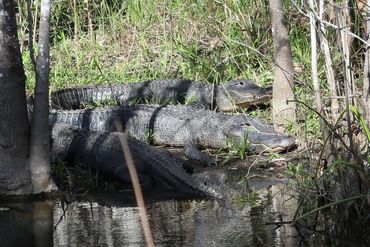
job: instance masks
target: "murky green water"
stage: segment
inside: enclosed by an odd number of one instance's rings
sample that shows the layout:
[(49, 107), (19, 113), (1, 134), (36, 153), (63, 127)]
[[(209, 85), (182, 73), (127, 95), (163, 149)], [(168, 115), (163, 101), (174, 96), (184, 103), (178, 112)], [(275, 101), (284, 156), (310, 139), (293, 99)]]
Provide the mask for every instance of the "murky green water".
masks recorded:
[[(250, 179), (249, 188), (253, 193), (244, 194), (240, 185), (233, 187), (227, 200), (204, 200), (184, 199), (183, 196), (170, 191), (159, 190), (151, 191), (146, 194), (147, 208), (152, 233), (155, 240), (156, 246), (194, 246), (201, 247), (213, 246), (232, 247), (245, 246), (366, 246), (366, 243), (360, 243), (341, 241), (328, 241), (328, 238), (312, 235), (305, 235), (304, 239), (290, 224), (277, 225), (276, 222), (287, 221), (291, 220), (295, 212), (296, 202), (286, 190), (283, 179), (272, 177), (268, 179), (256, 178)], [(137, 208), (133, 199), (133, 195), (126, 192), (117, 193), (102, 192), (87, 196), (68, 204), (61, 201), (12, 204), (0, 204), (0, 246), (146, 246), (140, 222)]]

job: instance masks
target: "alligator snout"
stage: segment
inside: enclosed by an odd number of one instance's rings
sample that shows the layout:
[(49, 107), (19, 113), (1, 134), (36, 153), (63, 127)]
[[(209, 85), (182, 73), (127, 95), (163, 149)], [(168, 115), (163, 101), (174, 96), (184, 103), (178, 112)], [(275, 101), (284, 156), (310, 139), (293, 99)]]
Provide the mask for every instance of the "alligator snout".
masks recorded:
[(277, 152), (282, 152), (291, 150), (296, 146), (296, 141), (294, 137), (276, 132), (270, 130), (266, 132), (262, 132), (261, 130), (253, 129), (253, 126), (247, 126), (247, 125), (242, 128), (236, 126), (229, 129), (225, 134), (232, 140), (236, 143), (240, 145), (247, 139), (248, 149), (254, 152), (272, 151)]
[(295, 138), (291, 136), (285, 134), (277, 133), (279, 132), (273, 133), (266, 133), (250, 132), (248, 136), (249, 144), (250, 148), (256, 152), (261, 152), (271, 150), (269, 151), (279, 152), (288, 151), (293, 149), (296, 144)]

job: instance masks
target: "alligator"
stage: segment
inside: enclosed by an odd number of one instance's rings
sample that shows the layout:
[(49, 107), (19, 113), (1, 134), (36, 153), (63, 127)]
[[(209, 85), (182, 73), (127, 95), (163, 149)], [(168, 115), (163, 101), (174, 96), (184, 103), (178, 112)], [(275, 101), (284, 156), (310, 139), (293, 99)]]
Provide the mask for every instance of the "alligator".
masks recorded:
[[(91, 169), (95, 169), (114, 176), (116, 178), (127, 183), (131, 181), (120, 140), (125, 134), (117, 132), (90, 131), (76, 128), (67, 124), (59, 123), (52, 126), (51, 137), (51, 148), (53, 156), (57, 159), (72, 164), (78, 164)], [(127, 141), (138, 175), (140, 183), (144, 188), (149, 188), (152, 184), (152, 179), (169, 186), (177, 191), (199, 196), (209, 196), (217, 198), (221, 198), (220, 193), (203, 183), (198, 179), (189, 174), (184, 170), (185, 162), (179, 157), (175, 156), (163, 148), (157, 148), (150, 146), (145, 143), (130, 137), (126, 137)]]
[(57, 109), (78, 109), (88, 105), (96, 105), (114, 102), (114, 104), (122, 105), (131, 102), (148, 102), (162, 104), (166, 104), (170, 102), (177, 102), (183, 104), (191, 104), (202, 108), (221, 111), (231, 111), (241, 107), (246, 108), (252, 105), (265, 104), (269, 102), (272, 97), (272, 87), (259, 87), (250, 80), (234, 80), (221, 84), (211, 84), (198, 81), (184, 80), (154, 80), (144, 82), (119, 84), (90, 86), (62, 89), (51, 94), (51, 107)]
[(208, 110), (204, 110), (184, 105), (169, 105), (165, 106), (155, 105), (139, 105), (98, 108), (68, 111), (66, 110), (51, 110), (49, 121), (52, 125), (58, 123), (65, 123), (83, 129), (99, 131), (116, 131), (114, 122), (118, 121), (122, 124), (124, 133), (139, 140), (148, 142), (152, 144), (184, 147), (185, 157), (199, 161), (203, 164), (208, 165), (214, 164), (214, 160), (204, 153), (198, 150), (202, 148), (212, 148), (216, 149), (227, 148), (227, 143), (233, 143), (240, 145), (247, 139), (249, 151), (259, 153), (268, 150), (278, 152), (290, 150), (295, 144), (295, 139), (291, 136), (279, 133), (274, 131), (271, 126), (265, 124), (256, 118), (249, 117), (244, 114), (234, 114), (217, 112)]

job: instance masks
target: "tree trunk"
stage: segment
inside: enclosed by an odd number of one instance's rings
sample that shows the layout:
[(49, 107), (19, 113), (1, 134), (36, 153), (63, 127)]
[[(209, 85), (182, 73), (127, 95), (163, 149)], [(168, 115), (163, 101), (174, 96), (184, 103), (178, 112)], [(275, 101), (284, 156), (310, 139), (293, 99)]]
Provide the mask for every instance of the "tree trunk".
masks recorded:
[[(370, 49), (369, 45), (366, 45), (365, 57), (364, 66), (364, 73), (363, 94), (363, 110), (367, 124), (369, 127), (370, 125)], [(367, 0), (367, 6), (366, 4), (364, 8), (366, 11), (366, 21), (367, 19), (365, 26), (366, 34), (365, 41), (366, 39), (369, 44), (370, 42), (370, 0)]]
[(49, 147), (49, 124), (48, 120), (49, 112), (49, 102), (48, 98), (49, 92), (49, 53), (50, 14), (50, 0), (42, 0), (41, 3), (39, 37), (39, 49), (36, 67), (36, 77), (35, 100), (34, 109), (31, 126), (30, 153), (30, 163), (31, 177), (34, 190), (34, 193), (36, 193), (54, 190), (57, 189), (51, 178), (51, 173)]
[(14, 5), (12, 0), (0, 0), (0, 111), (1, 115), (0, 128), (0, 194), (24, 194), (32, 191), (28, 163), (29, 153), (28, 149), (29, 145), (29, 126), (26, 106), (25, 83), (25, 78), (19, 46)]
[(274, 50), (274, 58), (275, 62), (274, 71), (273, 96), (272, 104), (273, 110), (273, 115), (274, 129), (278, 131), (285, 131), (286, 127), (289, 122), (295, 122), (296, 116), (295, 112), (296, 108), (296, 105), (294, 101), (294, 82), (293, 80), (294, 72), (291, 49), (288, 35), (288, 31), (284, 23), (284, 17), (282, 5), (280, 0), (270, 0), (269, 5), (272, 27), (272, 31)]
[[(340, 104), (339, 106), (337, 87), (338, 84), (335, 78), (334, 68), (328, 39), (327, 38), (327, 31), (325, 25), (321, 22), (319, 22), (319, 30), (318, 35), (325, 61), (325, 67), (326, 67), (325, 71), (327, 78), (328, 88), (330, 93), (331, 117), (333, 124), (338, 120), (338, 116), (340, 112)], [(327, 9), (334, 8), (328, 5), (324, 0), (319, 0), (319, 17), (322, 21), (324, 18), (324, 14)]]

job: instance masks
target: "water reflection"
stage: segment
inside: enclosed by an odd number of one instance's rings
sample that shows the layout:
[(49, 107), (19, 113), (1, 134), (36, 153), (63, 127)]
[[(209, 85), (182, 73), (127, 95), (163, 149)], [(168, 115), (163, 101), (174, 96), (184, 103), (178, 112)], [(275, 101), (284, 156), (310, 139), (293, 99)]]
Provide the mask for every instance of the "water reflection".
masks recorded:
[(54, 246), (126, 246), (126, 244), (130, 246), (142, 246), (143, 240), (140, 223), (138, 216), (138, 211), (136, 207), (126, 207), (102, 206), (95, 202), (77, 202), (70, 204), (65, 212), (59, 202), (55, 204), (54, 213), (54, 221), (59, 223), (55, 226), (54, 241)]
[[(295, 229), (288, 224), (279, 225), (275, 222), (288, 221), (292, 219), (296, 207), (296, 203), (286, 189), (282, 180), (276, 179), (263, 180), (259, 179), (249, 179), (249, 187), (253, 192), (247, 196), (242, 193), (240, 187), (233, 187), (227, 200), (193, 200), (185, 197), (172, 191), (154, 190), (145, 196), (147, 205), (150, 223), (156, 246), (184, 246), (209, 247), (226, 246), (325, 246), (328, 238), (311, 238), (314, 242), (302, 242)], [(102, 192), (77, 200), (70, 204), (65, 204), (61, 201), (14, 204), (0, 204), (0, 246), (120, 246), (146, 246), (139, 219), (138, 210), (135, 206), (132, 194)], [(342, 246), (340, 242), (336, 242), (335, 246)]]
[(49, 201), (43, 201), (45, 202), (21, 203), (2, 203), (0, 206), (0, 246), (4, 247), (23, 246), (31, 246), (45, 247), (53, 245), (53, 211), (54, 203)]
[[(171, 200), (158, 202), (148, 206), (151, 227), (157, 246), (274, 246), (278, 246), (283, 242), (280, 235), (280, 230), (276, 230), (276, 225), (265, 225), (266, 215), (262, 209), (247, 207), (237, 208), (229, 207), (218, 201), (178, 201)], [(57, 226), (54, 235), (54, 245), (59, 246), (145, 246), (144, 240), (139, 220), (137, 207), (119, 207), (102, 205), (96, 202), (91, 203), (85, 202), (75, 202), (64, 213), (59, 202), (55, 206), (54, 221), (63, 218)]]
[[(254, 188), (259, 196), (253, 206), (239, 194), (232, 194), (228, 200), (223, 201), (217, 200), (176, 200), (156, 197), (154, 192), (149, 196), (148, 211), (151, 228), (157, 246), (274, 246), (297, 246), (298, 242), (293, 228), (288, 226), (279, 227), (275, 224), (265, 224), (271, 222), (290, 220), (294, 211), (291, 215), (287, 214), (286, 201), (282, 190), (284, 186), (280, 184)], [(54, 234), (54, 245), (59, 246), (145, 246), (144, 238), (139, 220), (138, 209), (122, 194), (109, 194), (95, 195), (92, 202), (83, 201), (71, 203), (67, 208), (63, 208), (60, 202), (56, 203), (54, 209), (54, 222), (58, 222)], [(174, 195), (173, 192), (159, 191), (163, 195)]]

